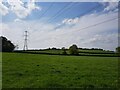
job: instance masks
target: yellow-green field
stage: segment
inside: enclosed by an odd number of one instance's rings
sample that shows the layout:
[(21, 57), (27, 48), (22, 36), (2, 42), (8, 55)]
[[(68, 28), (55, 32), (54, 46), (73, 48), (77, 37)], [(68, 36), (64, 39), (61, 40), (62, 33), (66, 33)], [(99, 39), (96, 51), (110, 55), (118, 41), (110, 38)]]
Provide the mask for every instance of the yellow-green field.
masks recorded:
[(3, 83), (2, 82), (3, 88), (81, 88), (79, 87), (86, 88), (117, 88), (118, 80), (118, 58), (116, 57), (102, 57), (82, 56), (70, 56), (50, 55), (32, 54), (16, 53), (3, 53), (2, 63), (2, 69), (3, 79), (2, 77)]

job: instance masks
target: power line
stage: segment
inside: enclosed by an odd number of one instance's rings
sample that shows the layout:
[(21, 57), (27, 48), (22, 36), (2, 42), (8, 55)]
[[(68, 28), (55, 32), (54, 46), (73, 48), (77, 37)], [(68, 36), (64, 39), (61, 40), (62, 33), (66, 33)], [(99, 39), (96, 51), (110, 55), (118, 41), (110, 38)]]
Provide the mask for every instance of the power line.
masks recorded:
[(115, 17), (117, 18), (114, 18), (101, 22), (88, 26), (80, 29), (78, 30), (81, 30), (93, 27), (97, 26), (101, 24), (109, 22), (120, 18), (120, 17)]
[[(78, 31), (82, 30), (94, 27), (102, 24), (105, 23), (118, 19), (120, 19), (120, 17), (117, 17), (104, 21), (91, 25), (90, 25), (86, 27), (84, 27), (80, 29), (74, 30), (76, 31), (80, 30)], [(71, 32), (66, 32), (69, 33)], [(64, 34), (66, 34), (65, 32)], [(61, 35), (63, 35), (62, 33)]]
[[(71, 3), (66, 5), (62, 8), (54, 15), (49, 19), (48, 19), (47, 23), (48, 22), (53, 18), (57, 16), (56, 15), (62, 12), (66, 7), (70, 6), (73, 2), (69, 2)], [(53, 6), (54, 3), (52, 3), (48, 9), (48, 10), (46, 10), (41, 16), (45, 15), (46, 11), (47, 13), (49, 9)], [(44, 25), (44, 24), (43, 23), (43, 25)]]
[[(116, 17), (114, 18), (100, 22), (92, 25), (90, 25), (86, 27), (84, 27), (80, 29), (74, 30), (74, 32), (80, 30), (78, 31), (82, 30), (94, 27), (100, 25), (104, 23), (110, 22), (117, 19), (120, 19), (120, 17)], [(61, 34), (58, 35), (63, 35), (67, 33), (67, 34), (71, 32), (71, 31)], [(48, 35), (50, 36), (52, 34), (49, 33)], [(72, 32), (73, 32), (73, 31), (72, 30)]]
[[(56, 15), (53, 20), (50, 21), (52, 21), (64, 14), (65, 14), (68, 10), (70, 10), (70, 8), (72, 8), (76, 3), (78, 4), (78, 2), (75, 3), (72, 3), (70, 6), (64, 9), (64, 10), (62, 11), (63, 13), (60, 13)], [(64, 13), (64, 11), (66, 12)], [(66, 11), (65, 10), (66, 10)]]
[[(77, 17), (85, 15), (87, 13), (89, 13), (94, 10), (99, 8), (101, 5), (100, 4), (96, 5), (96, 6), (91, 8), (85, 12), (83, 12), (83, 13), (76, 16)], [(61, 26), (63, 25), (60, 25), (59, 27), (58, 25), (55, 29), (59, 28)]]
[[(77, 17), (85, 15), (85, 14), (90, 12), (94, 10), (99, 8), (99, 7), (102, 5), (98, 3), (98, 5), (96, 5), (96, 6), (91, 8), (85, 12), (76, 16)], [(60, 17), (62, 13), (61, 13), (57, 15), (56, 15), (53, 20), (54, 20), (59, 17)], [(75, 3), (74, 4), (67, 8), (66, 7), (66, 11), (65, 14), (69, 9), (70, 11), (71, 6), (72, 8)], [(78, 2), (77, 1), (77, 3), (78, 3)], [(59, 16), (58, 17), (58, 15), (59, 15)]]
[(39, 21), (49, 10), (50, 9), (52, 8), (54, 3), (49, 4), (51, 5), (45, 10), (47, 11), (44, 11), (40, 16), (40, 18)]
[(85, 12), (76, 16), (77, 17), (82, 16), (86, 14), (91, 12), (92, 11), (97, 9), (100, 8), (101, 4), (99, 2), (97, 6), (96, 4), (96, 6), (89, 9)]
[[(74, 30), (75, 31), (73, 32), (78, 31), (90, 28), (100, 25), (104, 23), (105, 23), (118, 19), (120, 19), (120, 17), (116, 17), (102, 22), (101, 22), (91, 25), (90, 25), (86, 27), (84, 27), (80, 29)], [(67, 34), (73, 31), (70, 31), (62, 34), (58, 34), (61, 35), (63, 35), (67, 33)]]
[[(68, 9), (70, 10), (71, 6), (72, 8), (74, 4), (79, 3), (77, 2), (70, 2), (70, 4), (66, 5), (62, 8), (54, 15), (46, 22), (49, 22), (50, 24), (50, 21), (54, 20), (59, 17), (60, 17), (60, 16), (63, 12), (65, 9), (67, 13)], [(77, 17), (81, 15), (82, 16), (87, 13), (92, 11), (96, 9), (100, 6), (100, 4), (92, 8), (81, 14), (76, 16)], [(53, 3), (52, 3), (49, 8), (45, 11), (46, 12), (41, 15), (42, 17), (53, 5)], [(57, 26), (56, 28), (60, 27), (61, 26)], [(59, 16), (58, 17), (58, 15), (59, 15)]]
[(65, 10), (63, 9), (65, 9), (71, 5), (73, 4), (73, 2), (69, 2), (71, 3), (66, 5), (62, 8), (54, 15), (47, 21), (48, 23), (51, 19), (52, 21), (52, 18), (54, 18), (59, 14)]

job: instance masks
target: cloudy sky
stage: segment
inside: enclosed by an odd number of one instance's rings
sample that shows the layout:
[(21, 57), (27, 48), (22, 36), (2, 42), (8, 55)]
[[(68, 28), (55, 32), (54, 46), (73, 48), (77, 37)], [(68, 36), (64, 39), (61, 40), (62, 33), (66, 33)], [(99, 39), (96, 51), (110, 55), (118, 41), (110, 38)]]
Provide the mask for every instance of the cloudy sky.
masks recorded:
[(0, 0), (0, 21), (1, 19), (0, 26), (0, 35), (4, 36), (11, 40), (14, 44), (19, 46), (19, 49), (23, 49), (24, 39), (24, 31), (28, 30), (28, 45), (29, 49), (33, 49), (44, 48), (54, 47), (59, 48), (64, 47), (68, 48), (70, 45), (75, 44), (79, 47), (88, 48), (102, 48), (108, 50), (115, 50), (115, 49), (118, 45), (118, 3), (116, 2), (107, 2), (107, 0), (100, 0), (104, 2), (87, 2), (88, 0), (85, 2), (43, 2), (32, 0), (23, 0), (25, 1), (19, 0)]

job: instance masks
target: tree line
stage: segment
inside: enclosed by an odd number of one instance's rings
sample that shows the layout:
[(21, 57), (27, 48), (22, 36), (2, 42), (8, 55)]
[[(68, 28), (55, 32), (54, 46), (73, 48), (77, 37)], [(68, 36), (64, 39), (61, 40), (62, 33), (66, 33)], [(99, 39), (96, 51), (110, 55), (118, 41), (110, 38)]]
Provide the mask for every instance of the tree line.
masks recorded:
[(0, 51), (5, 52), (12, 52), (14, 50), (15, 46), (12, 42), (5, 37), (1, 36), (0, 39)]
[[(15, 48), (16, 46), (9, 40), (5, 37), (1, 36), (0, 37), (0, 51), (5, 52), (12, 52)], [(83, 50), (87, 50), (87, 48), (78, 48), (77, 45), (73, 44), (73, 45), (68, 48), (70, 49), (66, 49), (64, 46), (61, 50), (63, 51), (62, 54), (67, 54), (67, 50), (69, 50), (69, 54), (76, 55), (80, 54), (79, 53), (79, 49)], [(120, 46), (116, 48), (116, 52), (119, 53), (120, 53)], [(96, 48), (93, 48), (91, 49), (88, 50), (102, 50), (104, 49)], [(49, 48), (49, 50), (52, 50), (50, 49), (55, 50), (57, 49), (53, 47), (53, 48)], [(46, 48), (46, 50), (47, 50), (47, 49)]]

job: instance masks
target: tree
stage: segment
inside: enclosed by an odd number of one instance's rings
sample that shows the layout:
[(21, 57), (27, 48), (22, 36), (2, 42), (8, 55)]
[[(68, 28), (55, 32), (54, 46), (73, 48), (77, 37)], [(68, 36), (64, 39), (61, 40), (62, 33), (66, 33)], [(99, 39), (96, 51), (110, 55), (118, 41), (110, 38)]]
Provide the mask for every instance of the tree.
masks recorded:
[(52, 50), (56, 50), (55, 46), (54, 48), (53, 46)]
[(62, 54), (66, 55), (67, 53), (65, 47), (62, 47)]
[(13, 51), (15, 47), (13, 43), (10, 43), (12, 42), (6, 39), (8, 38), (1, 36), (0, 39), (1, 43), (0, 41), (0, 46), (2, 50), (0, 51), (5, 52), (9, 52)]
[(116, 48), (116, 52), (119, 53), (120, 53), (120, 46)]
[(73, 45), (69, 47), (69, 53), (73, 55), (78, 55), (79, 54), (77, 45), (73, 44)]

